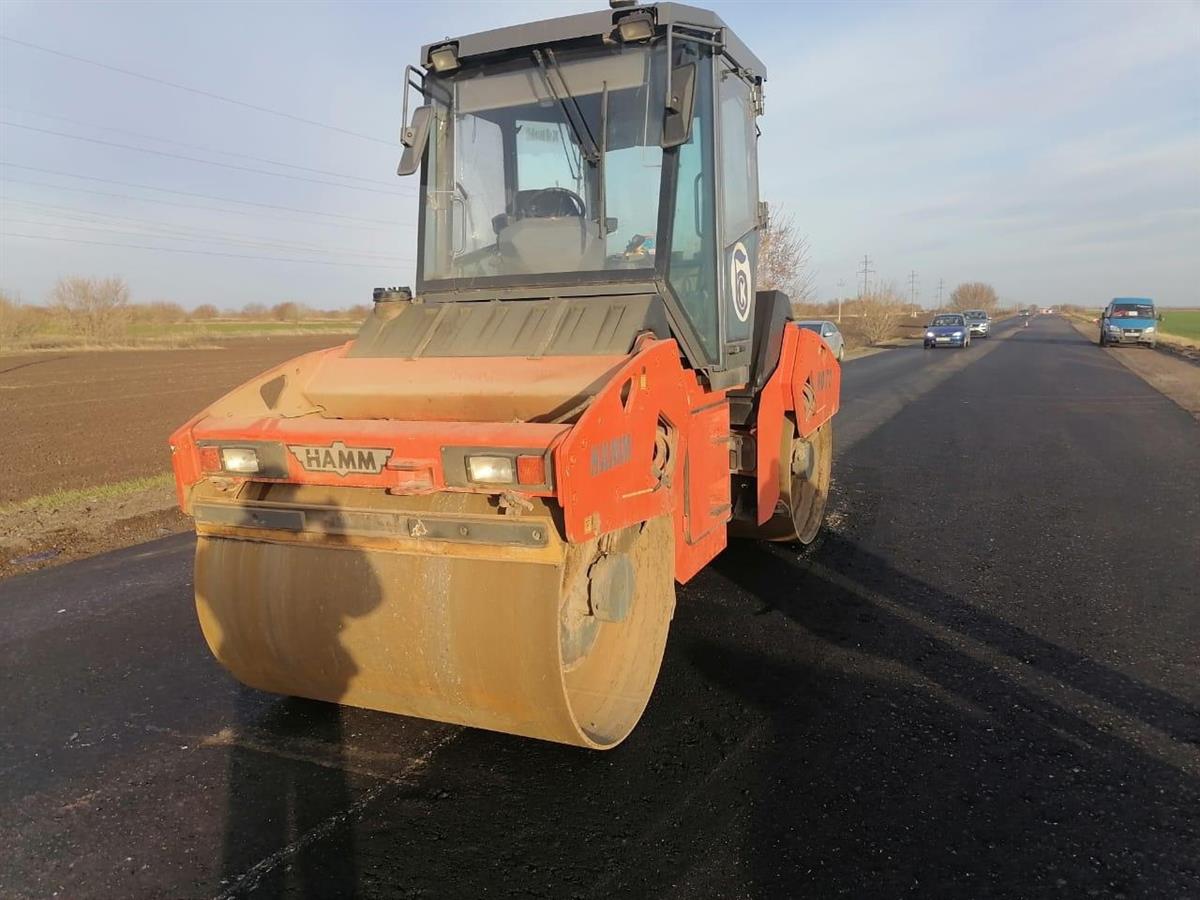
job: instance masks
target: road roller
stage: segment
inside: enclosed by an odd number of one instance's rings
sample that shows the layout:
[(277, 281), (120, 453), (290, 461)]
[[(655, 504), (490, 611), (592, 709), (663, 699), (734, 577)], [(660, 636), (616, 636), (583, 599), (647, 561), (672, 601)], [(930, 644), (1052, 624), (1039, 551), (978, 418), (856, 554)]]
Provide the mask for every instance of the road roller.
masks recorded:
[(437, 41), (405, 70), (398, 175), (419, 180), (415, 278), (410, 287), (375, 288), (373, 309), (352, 341), (280, 364), (231, 392), (178, 429), (170, 439), (179, 501), (196, 528), (195, 601), (202, 633), (217, 660), (238, 680), (256, 689), (599, 749), (618, 745), (640, 720), (659, 674), (677, 592), (736, 538), (811, 543), (821, 528), (829, 486), (841, 367), (818, 335), (794, 325), (787, 295), (755, 284), (768, 209), (758, 196), (757, 149), (766, 68), (715, 14), (685, 5), (612, 3), (612, 8)]

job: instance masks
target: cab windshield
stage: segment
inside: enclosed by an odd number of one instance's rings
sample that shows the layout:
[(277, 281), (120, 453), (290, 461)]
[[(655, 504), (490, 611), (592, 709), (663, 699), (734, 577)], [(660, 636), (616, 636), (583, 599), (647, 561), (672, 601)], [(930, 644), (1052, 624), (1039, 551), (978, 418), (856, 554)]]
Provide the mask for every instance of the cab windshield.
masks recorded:
[(429, 92), (435, 115), (421, 200), (424, 235), (422, 282), (491, 279), (654, 268), (661, 170), (662, 51), (643, 45), (620, 45), (599, 50), (570, 51), (537, 50), (519, 59), (470, 67), (448, 78), (434, 79)]

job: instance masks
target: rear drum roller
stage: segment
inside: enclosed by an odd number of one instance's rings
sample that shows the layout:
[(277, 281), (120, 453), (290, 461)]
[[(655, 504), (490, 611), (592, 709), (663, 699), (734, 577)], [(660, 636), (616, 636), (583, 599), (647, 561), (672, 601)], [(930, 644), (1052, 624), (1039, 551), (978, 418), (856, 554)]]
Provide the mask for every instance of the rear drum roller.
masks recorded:
[(577, 545), (561, 538), (559, 511), (538, 499), (532, 512), (515, 518), (500, 515), (483, 495), (442, 493), (421, 497), (388, 498), (389, 508), (425, 520), (516, 522), (536, 525), (545, 538), (537, 547), (283, 533), (249, 533), (234, 526), (202, 530), (197, 547), (196, 592), (200, 625), (214, 654), (240, 681), (260, 689), (600, 749), (612, 748), (627, 736), (640, 718), (656, 681), (674, 607), (674, 531), (669, 517), (662, 517)]
[(758, 531), (758, 537), (774, 541), (797, 541), (808, 545), (816, 538), (823, 520), (830, 487), (833, 450), (832, 421), (827, 421), (806, 439), (799, 437), (795, 424), (789, 418), (784, 425), (780, 454), (780, 494), (775, 513)]

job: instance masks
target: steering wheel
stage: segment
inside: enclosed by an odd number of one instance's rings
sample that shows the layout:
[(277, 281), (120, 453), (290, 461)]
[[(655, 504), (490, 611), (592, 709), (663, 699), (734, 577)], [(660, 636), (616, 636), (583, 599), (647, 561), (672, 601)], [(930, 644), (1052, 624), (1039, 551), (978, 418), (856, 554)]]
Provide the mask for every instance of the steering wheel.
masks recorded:
[(568, 189), (559, 187), (550, 187), (534, 192), (525, 203), (525, 216), (535, 218), (546, 218), (566, 216), (574, 216), (582, 219), (586, 217), (586, 206), (580, 195)]

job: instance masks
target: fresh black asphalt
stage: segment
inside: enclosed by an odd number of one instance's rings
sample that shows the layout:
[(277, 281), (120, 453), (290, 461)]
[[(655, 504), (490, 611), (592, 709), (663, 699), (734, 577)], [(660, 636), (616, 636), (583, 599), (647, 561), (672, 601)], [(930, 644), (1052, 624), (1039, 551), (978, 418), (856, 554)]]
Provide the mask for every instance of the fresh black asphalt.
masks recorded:
[(0, 583), (0, 889), (2, 897), (680, 897), (1200, 897), (1200, 424), (1060, 320), (1041, 316), (1028, 328), (1008, 326), (966, 350), (893, 350), (846, 365), (829, 529), (812, 549), (737, 543), (681, 591), (660, 683), (641, 725), (621, 748), (604, 754), (258, 693), (237, 687), (207, 655), (191, 609), (191, 538), (182, 535)]

